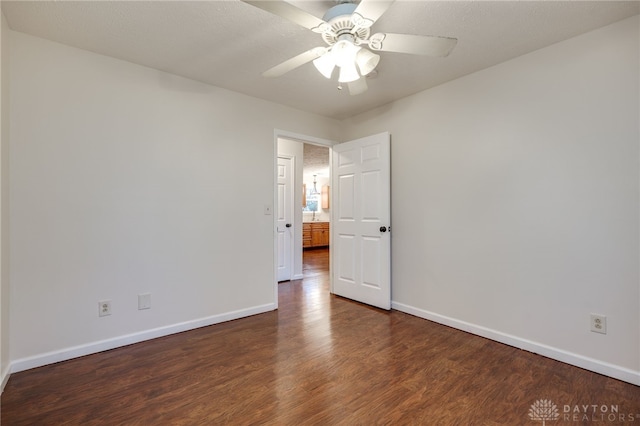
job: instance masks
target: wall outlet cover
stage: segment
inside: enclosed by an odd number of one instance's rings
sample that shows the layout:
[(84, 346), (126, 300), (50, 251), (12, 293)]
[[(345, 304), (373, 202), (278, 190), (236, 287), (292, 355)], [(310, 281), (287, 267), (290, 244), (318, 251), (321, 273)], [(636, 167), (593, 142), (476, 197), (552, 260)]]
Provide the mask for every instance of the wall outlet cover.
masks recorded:
[(607, 330), (606, 316), (602, 315), (595, 314), (591, 314), (591, 331), (596, 333), (605, 334), (606, 334)]
[(104, 300), (98, 302), (98, 309), (99, 307), (98, 313), (99, 317), (102, 317), (111, 315), (111, 300)]

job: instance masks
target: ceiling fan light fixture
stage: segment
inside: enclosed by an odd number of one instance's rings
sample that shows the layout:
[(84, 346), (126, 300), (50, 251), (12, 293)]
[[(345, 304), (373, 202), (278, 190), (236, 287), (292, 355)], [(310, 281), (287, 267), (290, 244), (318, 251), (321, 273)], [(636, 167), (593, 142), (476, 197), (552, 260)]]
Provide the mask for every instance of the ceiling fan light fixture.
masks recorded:
[(342, 83), (347, 83), (352, 82), (360, 78), (360, 76), (357, 70), (354, 62), (350, 63), (340, 67), (339, 82)]
[(321, 19), (292, 4), (286, 0), (240, 0), (258, 8), (278, 16), (320, 34), (328, 47), (318, 47), (299, 54), (262, 73), (266, 77), (277, 77), (312, 61), (319, 72), (328, 79), (332, 78), (336, 67), (340, 67), (338, 88), (342, 89), (342, 84), (348, 83), (350, 94), (360, 94), (366, 90), (366, 79), (377, 77), (376, 69), (381, 57), (374, 52), (380, 51), (439, 57), (446, 57), (456, 45), (458, 39), (450, 37), (392, 33), (379, 33), (371, 34), (371, 28), (386, 11), (395, 0), (332, 0), (337, 4), (329, 8)]
[(351, 17), (351, 21), (352, 21), (354, 25), (360, 28), (370, 28), (373, 24), (374, 23), (372, 20), (364, 18), (363, 16), (357, 13), (353, 13)]
[(372, 72), (378, 64), (380, 59), (379, 55), (373, 53), (367, 49), (362, 48), (358, 52), (356, 56), (356, 62), (360, 71), (361, 75), (365, 76)]
[(351, 40), (347, 39), (342, 39), (335, 43), (335, 44), (331, 49), (331, 54), (333, 58), (335, 63), (338, 67), (342, 67), (352, 65), (355, 63), (355, 59), (358, 53), (361, 49), (361, 47), (354, 44)]
[(313, 63), (316, 68), (322, 75), (328, 79), (330, 79), (333, 73), (335, 66), (334, 59), (330, 53), (326, 53), (313, 61)]

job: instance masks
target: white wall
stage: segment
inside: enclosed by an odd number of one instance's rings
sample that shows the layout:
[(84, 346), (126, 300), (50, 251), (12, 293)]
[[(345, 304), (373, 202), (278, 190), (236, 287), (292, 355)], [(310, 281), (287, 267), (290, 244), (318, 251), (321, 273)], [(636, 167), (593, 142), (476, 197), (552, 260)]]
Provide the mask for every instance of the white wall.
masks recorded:
[(9, 268), (9, 163), (9, 41), (10, 32), (4, 14), (0, 13), (0, 140), (0, 392), (3, 388), (8, 377), (10, 358), (9, 347), (10, 325), (9, 319), (10, 307)]
[(278, 138), (277, 143), (278, 154), (293, 157), (295, 166), (294, 177), (294, 196), (293, 221), (294, 243), (293, 248), (294, 256), (292, 274), (292, 279), (302, 279), (302, 212), (301, 208), (302, 202), (302, 185), (303, 173), (304, 151), (304, 144), (301, 142), (284, 138)]
[[(639, 20), (636, 16), (432, 89), (345, 121), (347, 140), (387, 130), (392, 134), (392, 287), (394, 307), (640, 384), (639, 193)], [(608, 317), (608, 334), (590, 333), (590, 313), (599, 313)]]
[[(463, 78), (340, 123), (142, 67), (17, 33), (11, 33), (10, 199), (11, 311), (10, 357), (14, 371), (153, 335), (271, 308), (274, 303), (273, 217), (263, 216), (263, 204), (273, 203), (274, 128), (339, 141), (390, 130), (392, 136), (393, 292), (394, 307), (492, 337), (640, 384), (639, 200), (638, 21), (635, 17)], [(601, 335), (588, 332), (589, 312), (608, 315), (609, 334)], [(136, 311), (136, 294), (152, 292), (152, 310)], [(97, 300), (113, 299), (113, 316), (97, 318)], [(6, 351), (5, 310), (3, 305), (1, 345)], [(2, 141), (6, 130), (3, 106)], [(2, 186), (7, 184), (3, 162)]]
[[(11, 357), (13, 371), (165, 333), (274, 308), (274, 251), (273, 216), (263, 215), (264, 204), (273, 204), (274, 184), (275, 128), (337, 140), (338, 122), (121, 61), (14, 32), (11, 38), (11, 283)], [(113, 315), (98, 319), (97, 301), (111, 298)], [(137, 311), (137, 293), (151, 292), (152, 309)]]

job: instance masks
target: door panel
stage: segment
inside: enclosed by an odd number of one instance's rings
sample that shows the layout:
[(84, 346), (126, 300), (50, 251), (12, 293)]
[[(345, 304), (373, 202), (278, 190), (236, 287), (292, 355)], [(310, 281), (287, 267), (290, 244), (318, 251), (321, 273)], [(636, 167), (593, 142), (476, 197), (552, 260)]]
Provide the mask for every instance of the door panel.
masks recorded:
[(362, 202), (362, 221), (369, 221), (380, 222), (381, 218), (380, 205), (380, 195), (378, 190), (381, 184), (379, 171), (363, 172), (362, 175), (362, 191), (364, 195)]
[(285, 281), (291, 278), (293, 258), (293, 193), (292, 189), (293, 183), (293, 158), (282, 157), (278, 157), (277, 170), (277, 207), (276, 211), (277, 219), (277, 281)]
[(354, 245), (355, 236), (342, 233), (339, 235), (335, 250), (337, 249), (340, 254), (337, 278), (342, 282), (350, 284), (355, 283), (356, 276), (355, 275), (355, 243)]
[(339, 201), (337, 205), (339, 213), (339, 219), (343, 221), (350, 220), (354, 220), (355, 187), (354, 176), (352, 175), (346, 174), (339, 177)]
[[(381, 238), (375, 237), (363, 237), (362, 244), (362, 252), (361, 259), (378, 259), (381, 255)], [(379, 289), (381, 285), (380, 269), (372, 267), (364, 267), (367, 265), (363, 265), (362, 272), (362, 284), (371, 287)]]
[(332, 264), (335, 265), (332, 278), (332, 287), (335, 294), (385, 309), (390, 309), (391, 295), (390, 268), (390, 220), (390, 137), (388, 132), (340, 144), (334, 145), (332, 159), (332, 180), (334, 203), (334, 217), (332, 223)]

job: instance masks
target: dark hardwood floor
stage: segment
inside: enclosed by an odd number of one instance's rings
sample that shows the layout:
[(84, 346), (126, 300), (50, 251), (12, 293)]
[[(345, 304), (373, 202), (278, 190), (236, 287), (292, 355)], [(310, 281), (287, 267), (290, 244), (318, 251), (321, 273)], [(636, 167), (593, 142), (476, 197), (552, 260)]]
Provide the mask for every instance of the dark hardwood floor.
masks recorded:
[[(557, 406), (559, 418), (546, 425), (640, 424), (640, 387), (625, 383), (395, 311), (385, 312), (328, 294), (328, 250), (308, 250), (304, 257), (305, 279), (279, 284), (279, 310), (170, 336), (11, 375), (2, 397), (1, 425), (194, 425), (211, 424), (344, 425), (401, 424), (430, 425), (520, 425), (544, 423), (529, 417), (530, 408), (539, 400), (549, 400)], [(586, 414), (573, 412), (575, 406), (588, 405)], [(570, 417), (565, 418), (565, 404), (570, 406)]]

